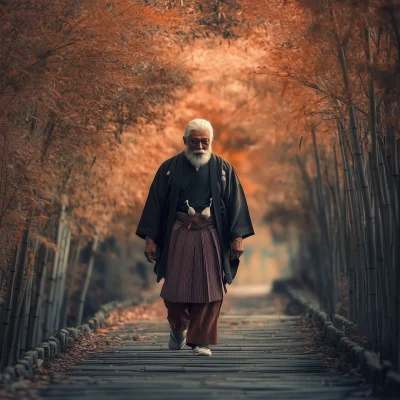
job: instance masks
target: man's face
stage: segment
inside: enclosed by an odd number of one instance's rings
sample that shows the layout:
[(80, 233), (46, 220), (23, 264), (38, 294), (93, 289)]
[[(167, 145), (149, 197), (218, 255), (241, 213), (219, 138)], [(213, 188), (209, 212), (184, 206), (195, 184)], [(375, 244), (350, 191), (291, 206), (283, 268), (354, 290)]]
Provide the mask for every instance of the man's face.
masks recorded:
[(188, 152), (194, 154), (198, 154), (200, 155), (205, 153), (209, 150), (211, 142), (210, 141), (210, 135), (208, 130), (192, 130), (188, 138), (184, 137), (184, 142), (187, 147)]

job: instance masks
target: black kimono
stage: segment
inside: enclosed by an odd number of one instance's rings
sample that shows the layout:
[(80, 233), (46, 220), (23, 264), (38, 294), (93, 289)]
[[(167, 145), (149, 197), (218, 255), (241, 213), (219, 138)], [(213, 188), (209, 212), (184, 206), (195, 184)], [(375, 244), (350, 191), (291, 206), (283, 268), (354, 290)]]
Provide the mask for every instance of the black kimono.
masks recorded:
[[(212, 154), (210, 160), (210, 169), (211, 192), (213, 201), (212, 206), (221, 249), (225, 283), (231, 284), (237, 272), (239, 260), (230, 260), (230, 241), (237, 237), (245, 238), (254, 234), (253, 228), (245, 196), (240, 182), (232, 165), (218, 156)], [(165, 277), (171, 231), (173, 226), (181, 182), (184, 157), (184, 151), (164, 162), (158, 170), (152, 183), (136, 233), (140, 237), (144, 239), (148, 236), (154, 240), (157, 246), (156, 262), (154, 268), (158, 282)]]

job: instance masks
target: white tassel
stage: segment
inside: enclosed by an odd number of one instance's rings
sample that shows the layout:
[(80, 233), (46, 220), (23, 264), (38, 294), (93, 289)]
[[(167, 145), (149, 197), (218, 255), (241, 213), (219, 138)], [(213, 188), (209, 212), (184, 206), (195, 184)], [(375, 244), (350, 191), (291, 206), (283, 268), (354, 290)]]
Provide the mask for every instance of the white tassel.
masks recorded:
[(211, 214), (211, 208), (210, 210), (212, 203), (212, 198), (210, 198), (210, 203), (209, 207), (206, 207), (201, 213), (201, 217), (206, 219), (210, 218)]
[(188, 200), (186, 200), (185, 203), (187, 204), (188, 208), (188, 214), (191, 215), (195, 215), (196, 213), (194, 208), (190, 207)]

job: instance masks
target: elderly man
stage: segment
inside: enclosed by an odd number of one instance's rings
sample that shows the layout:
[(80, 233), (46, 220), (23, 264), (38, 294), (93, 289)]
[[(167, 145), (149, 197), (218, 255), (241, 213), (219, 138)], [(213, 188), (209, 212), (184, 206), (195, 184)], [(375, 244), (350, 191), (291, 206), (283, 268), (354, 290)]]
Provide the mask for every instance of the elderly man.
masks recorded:
[(146, 240), (145, 256), (150, 263), (156, 262), (154, 269), (158, 282), (165, 278), (161, 294), (168, 312), (168, 319), (170, 326), (169, 349), (181, 349), (186, 344), (192, 348), (195, 355), (211, 355), (210, 344), (218, 344), (217, 324), (226, 284), (231, 284), (236, 274), (243, 249), (242, 240), (254, 233), (243, 189), (231, 164), (212, 153), (213, 129), (208, 120), (194, 119), (186, 126), (183, 140), (186, 147), (185, 151), (165, 161), (158, 170), (153, 181), (136, 234)]

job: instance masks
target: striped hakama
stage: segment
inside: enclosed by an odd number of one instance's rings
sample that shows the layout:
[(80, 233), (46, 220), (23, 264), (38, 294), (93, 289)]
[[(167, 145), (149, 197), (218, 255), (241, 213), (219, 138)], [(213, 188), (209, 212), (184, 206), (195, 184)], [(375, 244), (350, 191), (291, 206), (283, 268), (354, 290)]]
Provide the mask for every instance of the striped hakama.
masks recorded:
[(172, 230), (165, 279), (160, 296), (169, 302), (190, 303), (208, 303), (223, 299), (223, 281), (221, 255), (218, 234), (214, 225), (212, 215), (209, 219), (200, 218), (200, 214), (192, 216), (182, 212), (176, 212), (175, 221)]

